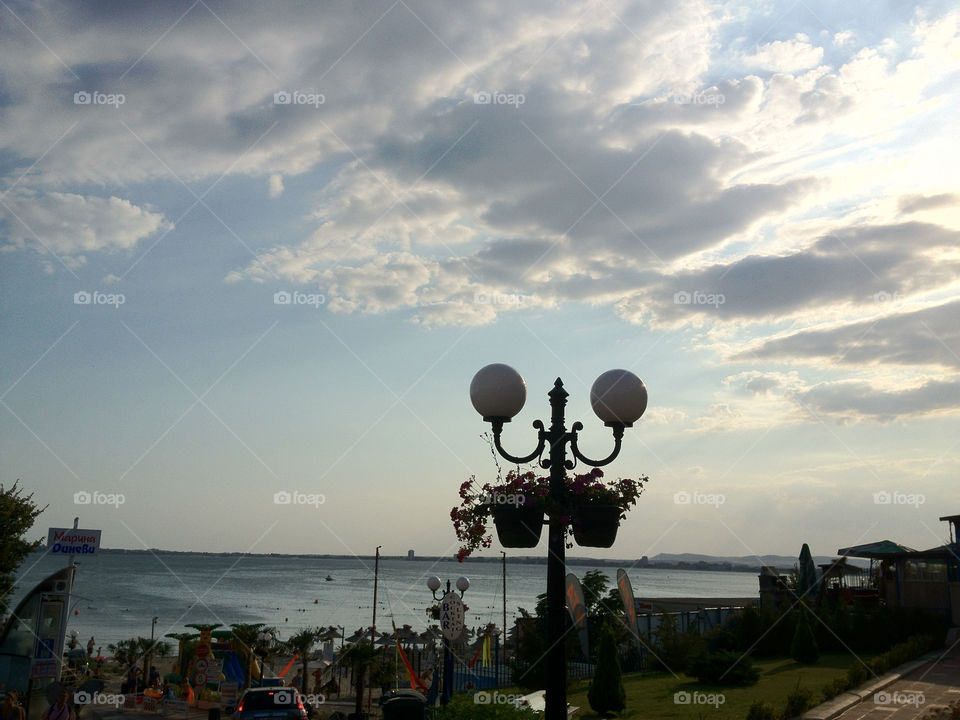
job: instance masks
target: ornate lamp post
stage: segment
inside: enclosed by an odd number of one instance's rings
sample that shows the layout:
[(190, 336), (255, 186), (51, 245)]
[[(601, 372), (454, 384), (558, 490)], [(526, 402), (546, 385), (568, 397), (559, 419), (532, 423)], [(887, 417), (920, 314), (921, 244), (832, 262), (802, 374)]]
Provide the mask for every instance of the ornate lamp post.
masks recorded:
[(441, 586), (441, 579), (436, 576), (431, 576), (427, 581), (427, 587), (431, 590), (434, 600), (440, 600), (440, 625), (443, 637), (443, 664), (441, 704), (445, 706), (453, 695), (453, 670), (452, 656), (450, 652), (450, 642), (458, 637), (464, 631), (464, 607), (462, 601), (462, 596), (470, 585), (469, 579), (462, 576), (456, 581), (456, 587), (459, 592), (459, 596), (451, 590), (451, 583), (447, 579), (446, 586), (446, 591), (442, 598), (437, 598), (437, 592)]
[[(503, 364), (491, 364), (478, 371), (471, 382), (470, 395), (474, 407), (492, 427), (494, 444), (499, 454), (512, 463), (523, 464), (537, 460), (541, 467), (550, 471), (549, 496), (554, 507), (565, 507), (568, 501), (565, 480), (566, 470), (573, 469), (577, 461), (595, 467), (607, 465), (618, 456), (624, 431), (643, 415), (647, 404), (647, 392), (642, 380), (627, 370), (610, 370), (599, 376), (591, 388), (591, 404), (596, 415), (613, 433), (614, 447), (609, 456), (599, 461), (587, 458), (578, 448), (578, 434), (584, 425), (576, 421), (569, 432), (565, 425), (565, 407), (568, 395), (560, 378), (556, 379), (553, 389), (548, 394), (551, 407), (551, 426), (546, 430), (542, 421), (536, 419), (532, 426), (538, 430), (538, 443), (534, 451), (525, 456), (515, 456), (505, 451), (501, 444), (502, 429), (523, 407), (526, 397), (526, 385), (521, 375), (511, 367)], [(545, 720), (563, 720), (567, 717), (566, 700), (566, 667), (564, 637), (564, 619), (565, 537), (567, 520), (555, 513), (550, 515), (548, 523), (547, 618), (547, 678)], [(568, 444), (573, 460), (567, 457)], [(542, 457), (547, 449), (549, 457)]]

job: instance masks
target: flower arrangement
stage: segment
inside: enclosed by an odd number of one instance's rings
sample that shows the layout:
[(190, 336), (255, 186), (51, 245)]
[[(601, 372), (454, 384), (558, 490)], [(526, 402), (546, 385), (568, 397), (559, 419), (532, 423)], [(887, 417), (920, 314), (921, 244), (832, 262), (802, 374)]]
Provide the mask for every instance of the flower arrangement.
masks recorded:
[(537, 477), (533, 471), (510, 470), (502, 481), (494, 484), (488, 483), (478, 486), (475, 475), (461, 485), (459, 491), (461, 501), (459, 506), (452, 508), (450, 514), (457, 537), (461, 544), (456, 556), (460, 562), (477, 549), (492, 547), (492, 533), (487, 529), (495, 509), (504, 506), (522, 508), (558, 516), (565, 522), (568, 538), (572, 533), (571, 520), (580, 508), (595, 505), (610, 505), (619, 508), (621, 520), (626, 517), (626, 513), (637, 501), (649, 477), (644, 476), (637, 480), (623, 479), (605, 482), (600, 468), (595, 468), (586, 473), (566, 478), (566, 502), (559, 508), (549, 496), (549, 477)]

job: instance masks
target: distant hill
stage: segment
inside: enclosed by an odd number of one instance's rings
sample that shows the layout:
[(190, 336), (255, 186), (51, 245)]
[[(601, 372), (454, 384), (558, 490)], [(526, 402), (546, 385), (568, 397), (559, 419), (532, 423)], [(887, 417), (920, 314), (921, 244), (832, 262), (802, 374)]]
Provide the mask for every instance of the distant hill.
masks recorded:
[[(774, 555), (752, 556), (717, 556), (689, 553), (661, 553), (648, 559), (651, 564), (668, 564), (675, 565), (681, 562), (691, 564), (702, 562), (707, 563), (726, 563), (754, 568), (763, 565), (789, 570), (798, 562), (798, 557)], [(830, 556), (814, 556), (814, 561), (817, 565), (830, 563), (837, 558)], [(868, 561), (850, 558), (849, 563), (865, 567), (869, 565)]]

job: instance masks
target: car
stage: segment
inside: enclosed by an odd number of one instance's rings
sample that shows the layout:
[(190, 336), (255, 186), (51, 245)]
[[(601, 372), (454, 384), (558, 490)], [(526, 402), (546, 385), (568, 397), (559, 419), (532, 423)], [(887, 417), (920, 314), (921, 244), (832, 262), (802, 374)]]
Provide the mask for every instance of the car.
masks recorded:
[(245, 690), (240, 699), (233, 714), (234, 720), (308, 720), (308, 714), (303, 702), (303, 698), (295, 688), (271, 687), (257, 687)]

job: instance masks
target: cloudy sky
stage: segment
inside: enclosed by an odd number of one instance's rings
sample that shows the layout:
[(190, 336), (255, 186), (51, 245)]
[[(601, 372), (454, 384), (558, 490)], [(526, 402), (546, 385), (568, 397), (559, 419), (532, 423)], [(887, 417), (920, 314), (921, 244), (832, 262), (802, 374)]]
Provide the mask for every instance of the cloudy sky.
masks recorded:
[[(410, 1), (318, 4), (4, 2), (0, 8), (0, 239), (2, 314), (0, 482), (22, 481), (48, 507), (39, 524), (103, 528), (104, 546), (280, 552), (453, 554), (456, 542), (448, 515), (463, 479), (492, 479), (494, 466), (466, 390), (475, 371), (492, 361), (512, 364), (528, 381), (528, 405), (504, 433), (507, 448), (522, 455), (535, 445), (531, 421), (549, 415), (546, 393), (559, 375), (570, 393), (569, 420), (584, 420), (581, 448), (597, 457), (608, 453), (612, 439), (588, 408), (589, 385), (605, 369), (627, 367), (646, 381), (651, 403), (607, 475), (652, 479), (608, 557), (677, 552), (796, 554), (805, 540), (817, 555), (884, 537), (922, 548), (945, 541), (943, 514), (960, 512), (960, 145), (956, 140), (960, 78), (960, 15), (951, 2), (645, 2), (423, 3)], [(296, 491), (318, 502), (278, 506), (274, 493)]]

